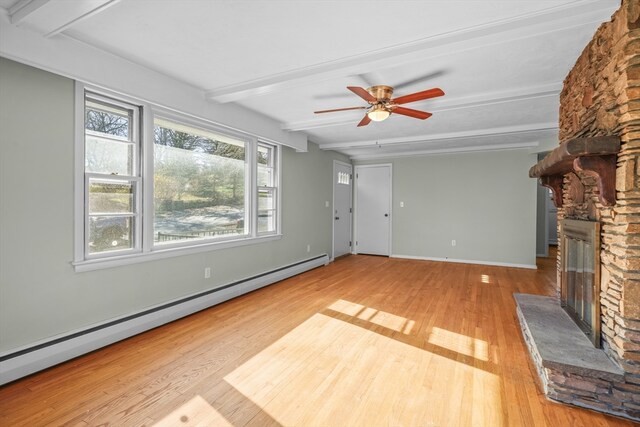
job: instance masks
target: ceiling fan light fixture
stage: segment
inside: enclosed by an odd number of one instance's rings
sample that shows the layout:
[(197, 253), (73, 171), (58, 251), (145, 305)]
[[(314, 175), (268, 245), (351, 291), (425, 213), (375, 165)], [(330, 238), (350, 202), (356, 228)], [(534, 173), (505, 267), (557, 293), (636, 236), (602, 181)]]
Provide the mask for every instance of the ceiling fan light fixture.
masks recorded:
[(390, 114), (391, 113), (382, 106), (377, 106), (373, 108), (367, 113), (367, 114), (369, 118), (373, 121), (379, 122), (384, 120), (388, 118)]
[(424, 120), (432, 116), (432, 114), (427, 112), (404, 107), (400, 105), (410, 103), (445, 95), (440, 88), (434, 88), (406, 95), (396, 98), (392, 98), (393, 92), (393, 88), (389, 86), (378, 85), (365, 89), (361, 87), (353, 86), (349, 86), (346, 88), (368, 103), (368, 106), (339, 108), (326, 110), (314, 111), (315, 114), (335, 112), (351, 110), (367, 110), (365, 115), (358, 124), (357, 127), (367, 126), (372, 121), (380, 122), (386, 120), (392, 113), (410, 117), (417, 119)]

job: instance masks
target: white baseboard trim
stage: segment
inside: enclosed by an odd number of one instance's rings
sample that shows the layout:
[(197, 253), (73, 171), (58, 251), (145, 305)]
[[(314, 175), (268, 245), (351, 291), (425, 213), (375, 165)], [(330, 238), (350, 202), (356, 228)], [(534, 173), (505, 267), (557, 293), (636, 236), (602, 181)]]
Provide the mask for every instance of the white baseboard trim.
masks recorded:
[(10, 382), (36, 372), (154, 328), (263, 287), (326, 264), (329, 262), (328, 254), (324, 254), (319, 256), (281, 267), (264, 273), (171, 301), (135, 313), (42, 341), (17, 349), (13, 349), (0, 355), (0, 385)]
[(459, 263), (472, 264), (494, 266), (498, 266), (516, 268), (537, 269), (537, 265), (508, 263), (487, 261), (470, 260), (460, 259), (447, 258), (431, 257), (427, 257), (407, 255), (397, 254), (393, 254), (389, 257), (396, 258), (411, 259), (433, 261)]

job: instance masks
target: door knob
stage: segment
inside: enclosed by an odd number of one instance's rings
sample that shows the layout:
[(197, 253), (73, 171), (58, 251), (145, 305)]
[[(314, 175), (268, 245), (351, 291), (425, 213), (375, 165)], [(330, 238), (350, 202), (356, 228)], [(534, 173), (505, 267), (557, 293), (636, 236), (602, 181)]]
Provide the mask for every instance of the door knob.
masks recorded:
[(387, 217), (389, 216), (388, 213), (385, 213), (384, 216)]
[(338, 218), (336, 215), (335, 220), (339, 220), (339, 216)]

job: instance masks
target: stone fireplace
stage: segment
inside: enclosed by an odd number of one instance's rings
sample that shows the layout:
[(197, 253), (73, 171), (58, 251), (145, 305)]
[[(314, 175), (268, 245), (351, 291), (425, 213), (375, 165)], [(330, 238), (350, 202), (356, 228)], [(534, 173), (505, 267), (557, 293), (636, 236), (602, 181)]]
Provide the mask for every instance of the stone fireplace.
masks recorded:
[[(542, 184), (552, 188), (558, 211), (558, 222), (571, 232), (583, 222), (596, 229), (601, 242), (591, 245), (573, 243), (560, 228), (561, 239), (558, 254), (557, 296), (515, 295), (522, 329), (545, 392), (552, 399), (630, 418), (640, 421), (640, 24), (640, 0), (623, 0), (620, 8), (607, 23), (600, 27), (566, 78), (560, 97), (560, 147), (532, 168), (529, 175), (540, 177)], [(560, 307), (573, 305), (573, 317), (579, 320), (574, 324)], [(594, 251), (593, 265), (584, 265), (584, 251)], [(594, 309), (586, 310), (583, 297), (593, 300)], [(571, 335), (576, 327), (579, 336)], [(592, 289), (593, 295), (585, 295)]]

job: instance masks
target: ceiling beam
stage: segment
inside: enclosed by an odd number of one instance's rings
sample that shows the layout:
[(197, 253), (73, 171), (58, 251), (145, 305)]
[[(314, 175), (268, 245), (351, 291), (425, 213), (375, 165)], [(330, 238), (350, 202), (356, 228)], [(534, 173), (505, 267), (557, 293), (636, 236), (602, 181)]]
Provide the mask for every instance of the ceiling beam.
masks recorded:
[(90, 10), (85, 13), (74, 18), (71, 16), (67, 22), (50, 31), (43, 36), (46, 38), (48, 38), (68, 29), (80, 22), (90, 17), (94, 16), (112, 6), (121, 1), (122, 0), (107, 0), (106, 2)]
[(388, 65), (391, 60), (396, 67), (412, 63), (422, 58), (431, 58), (469, 50), (474, 50), (487, 46), (572, 28), (601, 22), (602, 10), (613, 10), (619, 6), (619, 0), (579, 0), (574, 2), (540, 11), (490, 23), (437, 35), (402, 44), (306, 67), (224, 87), (209, 90), (206, 94), (207, 98), (221, 103), (238, 101), (249, 97), (263, 95), (277, 91), (352, 74), (361, 74)]
[(8, 9), (11, 24), (16, 25), (20, 23), (36, 11), (47, 4), (50, 0), (21, 0)]
[(530, 124), (465, 131), (452, 132), (428, 135), (382, 139), (359, 141), (351, 141), (328, 143), (319, 143), (319, 148), (323, 150), (340, 150), (375, 147), (382, 145), (392, 145), (396, 146), (410, 144), (416, 144), (426, 142), (451, 140), (468, 139), (480, 137), (512, 135), (531, 132), (548, 131), (558, 131), (558, 123), (534, 123)]
[(54, 36), (68, 29), (82, 21), (101, 12), (119, 2), (120, 0), (81, 0), (74, 1), (52, 0), (21, 0), (8, 10), (11, 24), (18, 26), (24, 26), (47, 38)]
[(413, 157), (414, 156), (438, 154), (462, 153), (467, 152), (492, 151), (519, 149), (530, 149), (538, 146), (538, 141), (532, 141), (528, 142), (499, 144), (472, 145), (463, 147), (458, 147), (431, 149), (418, 149), (400, 152), (384, 152), (364, 154), (359, 154), (349, 155), (350, 159), (355, 160), (368, 160), (388, 158)]
[[(558, 97), (562, 87), (562, 82), (522, 88), (518, 88), (514, 90), (489, 92), (454, 98), (443, 98), (431, 100), (413, 104), (417, 105), (429, 103), (434, 106), (425, 108), (430, 112), (435, 113), (470, 108), (484, 107), (488, 105), (547, 97)], [(353, 118), (357, 114), (350, 113), (342, 114), (340, 118), (320, 118), (310, 120), (286, 123), (282, 125), (282, 130), (297, 131), (302, 131), (323, 128), (347, 125), (353, 125)], [(359, 110), (357, 116), (364, 114)]]

